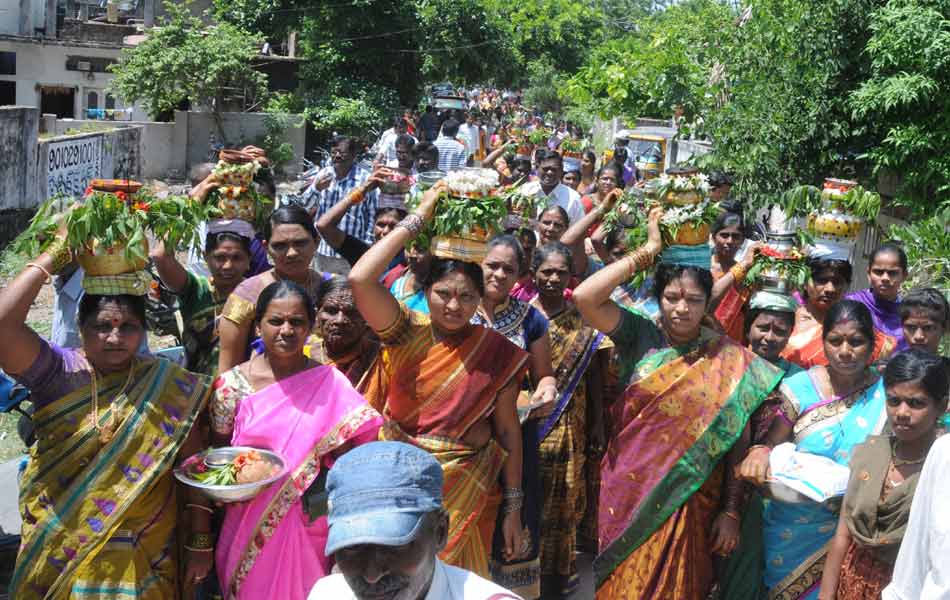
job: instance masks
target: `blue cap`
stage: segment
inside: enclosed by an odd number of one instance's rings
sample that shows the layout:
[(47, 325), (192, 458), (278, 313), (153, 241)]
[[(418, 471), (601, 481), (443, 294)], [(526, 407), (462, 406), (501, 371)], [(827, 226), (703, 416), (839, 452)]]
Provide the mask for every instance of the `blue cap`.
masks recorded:
[(404, 545), (414, 540), (421, 530), (422, 519), (425, 514), (442, 508), (443, 473), (439, 463), (430, 453), (411, 445), (398, 442), (373, 442), (356, 447), (339, 458), (328, 473), (327, 488), (329, 500), (329, 533), (324, 554), (329, 556), (346, 547), (365, 544), (392, 546)]

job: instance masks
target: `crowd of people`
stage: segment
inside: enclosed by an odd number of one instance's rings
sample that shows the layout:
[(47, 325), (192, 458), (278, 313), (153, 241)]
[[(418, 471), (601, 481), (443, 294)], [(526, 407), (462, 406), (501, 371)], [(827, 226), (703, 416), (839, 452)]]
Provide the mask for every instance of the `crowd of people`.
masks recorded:
[[(208, 222), (203, 255), (187, 265), (158, 242), (150, 255), (163, 285), (178, 295), (185, 355), (182, 367), (148, 354), (146, 302), (119, 279), (78, 299), (73, 340), (47, 340), (31, 328), (26, 315), (45, 282), (72, 273), (74, 259), (61, 235), (0, 292), (0, 368), (31, 390), (36, 440), (20, 484), (22, 543), (11, 587), (13, 598), (159, 598), (558, 599), (578, 592), (580, 555), (593, 556), (598, 599), (949, 598), (946, 490), (950, 443), (941, 438), (950, 385), (950, 368), (938, 349), (950, 329), (948, 301), (937, 289), (902, 289), (911, 266), (900, 246), (885, 242), (869, 257), (868, 288), (849, 293), (854, 273), (848, 256), (814, 253), (805, 289), (786, 293), (749, 288), (744, 279), (761, 245), (730, 196), (728, 176), (713, 177), (712, 195), (727, 207), (712, 225), (707, 254), (672, 255), (659, 230), (663, 208), (651, 209), (646, 242), (637, 248), (603, 222), (625, 189), (643, 184), (621, 138), (606, 158), (586, 149), (578, 158), (561, 147), (583, 133), (565, 121), (550, 123), (549, 137), (528, 155), (519, 144), (526, 132), (544, 129), (544, 120), (518, 105), (518, 95), (485, 90), (470, 95), (468, 112), (399, 114), (373, 147), (373, 166), (358, 162), (359, 141), (343, 136), (331, 140), (331, 165), (315, 177), (301, 203), (279, 206), (261, 231), (236, 220)], [(539, 202), (534, 217), (509, 214), (478, 263), (435, 256), (423, 242), (446, 184), (418, 190), (420, 182), (468, 165), (482, 165)], [(171, 476), (176, 464), (208, 447), (250, 446), (278, 452), (287, 462), (288, 474), (248, 501), (219, 505)], [(851, 468), (846, 492), (824, 503), (776, 492), (771, 462), (781, 445)], [(191, 197), (200, 202), (221, 183), (208, 168), (198, 168)], [(406, 177), (412, 191), (392, 187)]]

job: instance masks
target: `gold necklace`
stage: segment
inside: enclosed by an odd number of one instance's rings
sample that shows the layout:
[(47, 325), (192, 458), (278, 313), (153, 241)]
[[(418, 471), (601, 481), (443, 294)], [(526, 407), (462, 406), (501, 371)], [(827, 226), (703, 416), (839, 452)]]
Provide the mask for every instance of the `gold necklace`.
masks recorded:
[(116, 407), (117, 401), (124, 400), (126, 391), (130, 384), (137, 364), (137, 360), (133, 359), (126, 381), (116, 396), (109, 402), (110, 413), (108, 421), (104, 426), (100, 427), (99, 422), (98, 391), (98, 386), (95, 366), (91, 371), (92, 403), (92, 412), (91, 417), (92, 423), (98, 434), (98, 438), (101, 445), (107, 444), (112, 440), (114, 433)]
[(893, 437), (891, 438), (892, 454), (892, 463), (895, 468), (906, 465), (914, 465), (923, 463), (927, 457), (927, 453), (925, 451), (924, 455), (916, 459), (904, 460), (906, 459), (900, 459), (897, 455), (897, 439)]

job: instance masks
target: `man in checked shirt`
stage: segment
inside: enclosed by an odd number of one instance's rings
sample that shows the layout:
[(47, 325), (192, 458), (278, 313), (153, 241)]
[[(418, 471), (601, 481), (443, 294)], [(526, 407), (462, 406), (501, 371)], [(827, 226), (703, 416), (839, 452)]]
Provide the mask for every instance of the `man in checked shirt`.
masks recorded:
[[(371, 172), (356, 163), (357, 141), (342, 135), (331, 139), (331, 153), (332, 167), (324, 169), (306, 191), (303, 198), (305, 206), (316, 220), (351, 192), (361, 193), (364, 199), (350, 209), (338, 226), (340, 230), (369, 244), (373, 244), (373, 219), (378, 203), (377, 192), (365, 183)], [(319, 271), (346, 275), (349, 270), (349, 264), (323, 240), (321, 240), (314, 258), (314, 268)]]

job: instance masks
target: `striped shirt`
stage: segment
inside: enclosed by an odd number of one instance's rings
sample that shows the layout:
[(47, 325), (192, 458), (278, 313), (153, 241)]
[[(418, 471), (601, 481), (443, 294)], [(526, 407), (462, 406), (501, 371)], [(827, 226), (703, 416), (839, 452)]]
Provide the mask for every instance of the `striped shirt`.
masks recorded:
[[(357, 187), (363, 184), (371, 173), (355, 163), (344, 178), (334, 178), (329, 187), (321, 191), (317, 190), (314, 183), (304, 193), (304, 205), (309, 209), (316, 208), (317, 219), (328, 211)], [(373, 222), (378, 202), (377, 190), (367, 193), (363, 202), (352, 207), (343, 218), (337, 227), (342, 231), (370, 245), (373, 243)], [(321, 255), (342, 258), (331, 246), (321, 239), (317, 251)], [(315, 178), (315, 182), (321, 178), (322, 173)]]
[(466, 165), (468, 154), (465, 144), (455, 138), (439, 137), (434, 144), (438, 149), (439, 155), (439, 169), (443, 171), (449, 171), (456, 170)]

